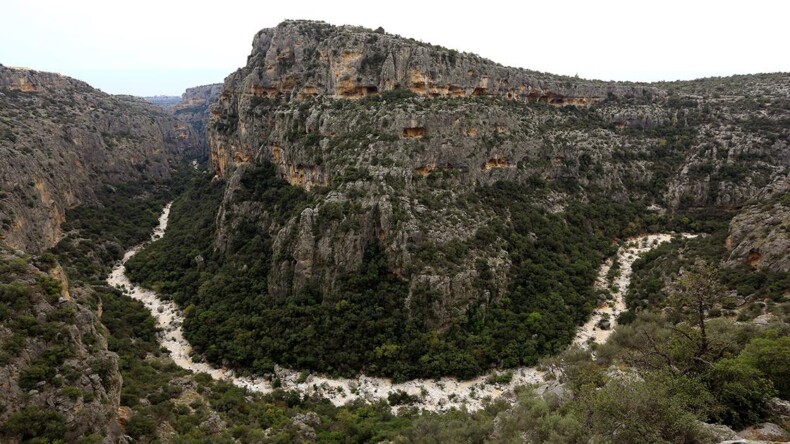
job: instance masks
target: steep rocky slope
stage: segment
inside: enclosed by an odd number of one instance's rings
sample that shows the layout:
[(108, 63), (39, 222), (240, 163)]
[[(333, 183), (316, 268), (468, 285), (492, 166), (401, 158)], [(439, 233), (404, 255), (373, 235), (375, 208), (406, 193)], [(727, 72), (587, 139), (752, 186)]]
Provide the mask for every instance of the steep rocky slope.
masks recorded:
[(768, 270), (777, 273), (781, 272), (786, 273), (790, 272), (790, 183), (787, 176), (779, 176), (771, 184), (767, 186), (736, 216), (732, 219), (726, 245), (730, 251), (729, 264), (736, 265), (745, 263), (755, 269)]
[[(213, 113), (210, 131), (211, 159), (217, 174), (230, 182), (221, 213), (217, 247), (226, 248), (226, 234), (237, 226), (224, 212), (249, 213), (257, 210), (233, 208), (233, 191), (247, 166), (265, 160), (275, 164), (280, 175), (293, 186), (332, 189), (325, 199), (273, 231), (275, 257), (290, 258), (272, 266), (268, 292), (285, 296), (312, 282), (331, 286), (338, 269), (354, 270), (366, 245), (382, 241), (393, 269), (402, 271), (412, 283), (426, 281), (448, 298), (473, 299), (474, 258), (484, 256), (504, 286), (510, 259), (498, 252), (471, 255), (461, 274), (417, 262), (409, 248), (423, 244), (441, 245), (466, 240), (492, 220), (483, 208), (461, 209), (459, 201), (476, 187), (507, 180), (536, 187), (560, 184), (570, 186), (550, 192), (543, 203), (545, 208), (560, 211), (567, 200), (602, 193), (620, 201), (641, 200), (672, 210), (699, 207), (741, 207), (790, 164), (787, 128), (790, 75), (748, 76), (732, 80), (646, 85), (593, 82), (504, 67), (478, 57), (360, 28), (331, 26), (314, 22), (288, 22), (256, 34), (247, 66), (229, 76)], [(343, 207), (342, 220), (356, 220), (361, 229), (344, 232), (345, 225), (320, 219), (334, 205)], [(441, 202), (426, 209), (426, 200)], [(361, 207), (349, 215), (349, 204)]]
[(0, 441), (11, 442), (36, 438), (49, 442), (56, 440), (75, 442), (81, 438), (90, 438), (97, 442), (115, 443), (122, 433), (115, 419), (120, 400), (121, 378), (118, 369), (118, 357), (107, 350), (107, 341), (95, 310), (97, 302), (101, 313), (100, 301), (91, 291), (70, 289), (64, 272), (51, 256), (31, 257), (0, 244), (0, 343), (2, 347), (0, 354)]
[[(212, 160), (219, 174), (225, 174), (228, 164), (232, 168), (235, 162), (251, 159), (260, 148), (256, 144), (256, 123), (246, 115), (266, 100), (301, 101), (318, 97), (355, 99), (377, 95), (390, 91), (402, 91), (429, 98), (493, 97), (517, 102), (542, 103), (558, 106), (573, 104), (583, 106), (601, 102), (611, 95), (638, 97), (660, 95), (664, 92), (644, 85), (623, 85), (588, 81), (504, 67), (472, 54), (462, 53), (360, 28), (331, 26), (320, 22), (285, 22), (276, 28), (262, 30), (255, 37), (247, 65), (226, 79), (224, 91), (214, 112), (219, 130), (214, 133)], [(416, 121), (411, 125), (403, 125), (393, 133), (398, 136), (419, 137), (426, 127)], [(473, 132), (478, 128), (463, 128)]]
[(156, 107), (142, 100), (126, 96), (112, 96), (101, 92), (80, 81), (56, 74), (0, 66), (0, 154), (4, 160), (0, 168), (0, 233), (8, 244), (32, 252), (38, 252), (56, 244), (62, 235), (61, 227), (66, 210), (82, 203), (95, 202), (94, 192), (104, 186), (142, 180), (164, 181), (170, 177), (172, 166), (182, 157), (200, 156), (200, 145), (189, 125), (169, 116)]
[[(606, 296), (592, 291), (596, 265), (612, 250), (612, 240), (652, 230), (707, 229), (706, 214), (740, 209), (787, 169), (790, 75), (772, 74), (649, 85), (596, 82), (504, 67), (481, 58), (361, 28), (337, 27), (315, 22), (289, 21), (256, 34), (247, 66), (230, 75), (212, 111), (208, 137), (217, 181), (201, 184), (174, 206), (174, 237), (128, 262), (132, 277), (171, 294), (188, 309), (184, 327), (188, 339), (210, 360), (260, 372), (270, 370), (273, 362), (343, 373), (361, 370), (403, 378), (449, 374), (466, 377), (492, 366), (531, 365), (538, 356), (555, 353), (569, 343), (576, 325)], [(192, 242), (190, 249), (179, 249), (176, 239)], [(256, 314), (240, 320), (238, 312)]]
[(208, 151), (207, 128), (210, 115), (209, 110), (210, 106), (217, 100), (222, 91), (222, 84), (211, 84), (190, 88), (188, 88), (181, 97), (180, 101), (171, 108), (176, 118), (189, 124), (193, 131), (197, 139), (199, 146), (199, 152), (201, 159), (208, 158)]

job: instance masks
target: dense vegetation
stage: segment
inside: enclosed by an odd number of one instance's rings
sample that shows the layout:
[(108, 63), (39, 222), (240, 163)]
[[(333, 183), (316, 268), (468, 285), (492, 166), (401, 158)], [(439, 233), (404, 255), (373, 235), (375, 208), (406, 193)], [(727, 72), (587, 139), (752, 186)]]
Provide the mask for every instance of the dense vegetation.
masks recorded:
[[(263, 397), (201, 375), (192, 376), (174, 365), (161, 350), (156, 339), (154, 321), (142, 305), (113, 291), (103, 290), (103, 322), (109, 330), (109, 348), (119, 354), (124, 383), (120, 401), (134, 412), (124, 430), (138, 442), (155, 442), (164, 429), (176, 442), (195, 443), (199, 442), (286, 443), (292, 442), (351, 443), (391, 441), (420, 443), (503, 442), (527, 438), (535, 442), (583, 443), (593, 441), (645, 442), (712, 442), (696, 420), (719, 421), (733, 425), (743, 425), (771, 418), (766, 399), (775, 394), (788, 395), (786, 382), (790, 346), (786, 327), (769, 326), (762, 328), (720, 320), (708, 324), (709, 340), (714, 344), (728, 344), (722, 355), (711, 359), (713, 366), (678, 374), (672, 367), (696, 368), (691, 363), (695, 344), (674, 331), (678, 328), (694, 335), (683, 322), (675, 325), (655, 315), (641, 315), (634, 323), (615, 334), (610, 343), (598, 350), (598, 360), (592, 361), (589, 354), (571, 350), (541, 364), (566, 387), (539, 396), (528, 389), (519, 390), (514, 407), (500, 400), (475, 413), (453, 411), (443, 414), (418, 414), (407, 409), (395, 416), (384, 402), (370, 405), (360, 402), (336, 409), (327, 400), (307, 398), (296, 393), (278, 391)], [(27, 409), (13, 415), (4, 427), (5, 433), (48, 441), (56, 440), (68, 427), (55, 411)], [(638, 371), (639, 379), (608, 373), (608, 366), (624, 362)], [(657, 358), (651, 342), (644, 339), (646, 333), (672, 358), (672, 366)], [(21, 265), (7, 264), (9, 270)]]
[[(205, 375), (189, 376), (161, 354), (148, 326), (153, 321), (140, 304), (118, 295), (105, 295), (105, 316), (114, 349), (121, 355), (124, 378), (123, 404), (132, 406), (135, 414), (126, 431), (141, 442), (152, 442), (161, 423), (171, 424), (180, 442), (262, 442), (279, 443), (309, 441), (324, 443), (380, 442), (384, 440), (419, 443), (508, 442), (526, 437), (533, 442), (585, 443), (592, 441), (648, 443), (715, 442), (697, 420), (739, 425), (772, 418), (765, 401), (780, 387), (787, 391), (786, 360), (790, 359), (787, 330), (715, 322), (708, 326), (712, 343), (728, 342), (728, 348), (709, 370), (676, 375), (668, 364), (643, 358), (653, 355), (651, 344), (639, 335), (646, 330), (654, 338), (668, 339), (661, 349), (670, 352), (678, 365), (694, 357), (689, 352), (693, 343), (680, 341), (673, 326), (655, 315), (641, 316), (598, 351), (598, 361), (591, 360), (590, 354), (572, 349), (541, 364), (565, 386), (539, 396), (527, 387), (518, 391), (514, 407), (500, 400), (477, 412), (452, 411), (442, 414), (419, 414), (407, 409), (394, 416), (387, 405), (358, 402), (338, 409), (322, 399), (311, 399), (292, 392), (277, 391), (265, 396), (249, 393), (225, 383), (212, 381)], [(607, 371), (610, 364), (628, 363), (640, 377), (621, 376)]]
[(165, 203), (183, 190), (188, 177), (194, 173), (189, 165), (183, 164), (175, 171), (172, 179), (168, 183), (142, 182), (132, 182), (114, 186), (106, 186), (96, 192), (96, 202), (80, 206), (66, 212), (66, 222), (62, 225), (66, 236), (49, 252), (56, 256), (74, 284), (97, 284), (102, 285), (113, 263), (121, 258), (125, 250), (148, 239)]
[[(190, 188), (174, 203), (167, 235), (130, 260), (127, 266), (131, 277), (172, 297), (186, 308), (185, 334), (198, 352), (212, 362), (224, 362), (240, 369), (271, 373), (274, 363), (338, 374), (350, 374), (360, 371), (391, 376), (398, 380), (449, 375), (468, 378), (494, 367), (536, 364), (538, 358), (558, 352), (570, 342), (577, 324), (583, 321), (598, 299), (591, 286), (601, 259), (614, 251), (613, 239), (653, 228), (658, 221), (638, 205), (598, 201), (570, 204), (562, 213), (546, 214), (535, 201), (535, 192), (522, 185), (507, 182), (480, 189), (468, 198), (500, 215), (500, 221), (478, 231), (475, 237), (455, 247), (466, 251), (500, 245), (507, 250), (514, 263), (512, 284), (507, 294), (497, 295), (470, 308), (467, 314), (438, 333), (427, 326), (434, 322), (432, 308), (436, 295), (426, 287), (412, 289), (410, 303), (405, 303), (410, 292), (406, 282), (389, 271), (386, 255), (378, 244), (369, 244), (359, 270), (340, 277), (329, 296), (309, 287), (298, 294), (278, 298), (268, 294), (267, 279), (272, 259), (272, 235), (315, 197), (278, 179), (273, 164), (264, 164), (247, 169), (234, 196), (235, 208), (251, 208), (243, 215), (236, 215), (235, 232), (227, 234), (229, 247), (222, 255), (214, 250), (215, 220), (224, 185), (207, 177), (195, 177)], [(493, 291), (485, 263), (480, 263), (480, 291)], [(421, 255), (428, 258), (435, 253), (422, 251)]]
[(174, 428), (174, 436), (188, 443), (206, 442), (229, 443), (233, 442), (252, 443), (264, 442), (285, 443), (306, 441), (311, 434), (305, 435), (304, 427), (294, 423), (292, 417), (301, 415), (315, 432), (319, 442), (376, 442), (389, 438), (411, 422), (412, 415), (394, 416), (385, 402), (371, 405), (361, 402), (342, 408), (335, 408), (326, 400), (303, 397), (297, 393), (278, 391), (266, 396), (251, 393), (227, 383), (214, 381), (207, 375), (191, 375), (178, 367), (163, 354), (156, 339), (153, 319), (142, 304), (115, 293), (104, 294), (105, 309), (102, 319), (110, 331), (110, 348), (121, 356), (120, 366), (124, 379), (121, 403), (132, 408), (134, 415), (126, 427), (127, 433), (140, 442), (153, 442), (160, 424), (168, 423)]
[[(521, 185), (503, 182), (465, 197), (500, 217), (466, 242), (418, 250), (419, 258), (453, 257), (451, 252), (503, 247), (513, 259), (512, 280), (505, 295), (494, 294), (491, 271), (479, 263), (479, 289), (493, 293), (493, 302), (473, 306), (465, 316), (440, 333), (430, 332), (432, 292), (418, 287), (406, 305), (406, 282), (391, 272), (380, 244), (369, 244), (359, 270), (339, 277), (335, 291), (322, 297), (316, 288), (280, 299), (269, 296), (266, 284), (271, 261), (272, 234), (302, 209), (314, 204), (315, 195), (286, 185), (277, 178), (271, 165), (249, 169), (235, 195), (236, 208), (251, 207), (227, 240), (229, 248), (224, 255), (214, 251), (216, 215), (226, 184), (191, 172), (186, 190), (174, 203), (168, 234), (129, 262), (133, 275), (187, 307), (189, 338), (207, 358), (266, 373), (274, 362), (341, 373), (363, 370), (403, 378), (449, 374), (469, 377), (490, 367), (538, 363), (563, 385), (539, 395), (528, 388), (518, 390), (514, 406), (498, 400), (477, 412), (451, 411), (444, 414), (420, 414), (407, 408), (395, 416), (386, 403), (355, 403), (338, 409), (324, 400), (278, 390), (265, 397), (179, 369), (158, 346), (153, 319), (143, 306), (102, 285), (104, 271), (125, 248), (148, 237), (164, 197), (144, 205), (138, 196), (152, 194), (147, 184), (128, 192), (111, 189), (102, 201), (114, 214), (106, 219), (101, 211), (82, 209), (71, 213), (69, 242), (82, 247), (58, 246), (56, 255), (78, 282), (95, 283), (89, 302), (101, 300), (110, 349), (118, 353), (124, 382), (120, 401), (133, 412), (124, 430), (138, 442), (157, 442), (165, 437), (176, 442), (502, 442), (715, 442), (698, 421), (719, 422), (736, 428), (767, 420), (780, 421), (771, 410), (771, 396), (790, 397), (790, 345), (787, 321), (790, 310), (781, 290), (788, 288), (788, 276), (738, 268), (715, 275), (723, 289), (709, 294), (705, 335), (684, 307), (682, 288), (670, 278), (693, 267), (700, 258), (712, 263), (720, 260), (727, 219), (696, 211), (666, 219), (645, 211), (640, 205), (599, 200), (592, 196), (584, 203), (570, 201), (560, 213), (545, 213), (537, 203), (541, 196)], [(613, 240), (665, 227), (710, 232), (710, 236), (663, 246), (637, 263), (634, 291), (629, 298), (630, 324), (620, 329), (592, 360), (590, 354), (573, 349), (552, 358), (572, 337), (574, 324), (582, 320), (598, 297), (590, 287), (600, 260), (614, 250)], [(57, 411), (26, 408), (12, 414), (0, 433), (40, 442), (54, 441), (70, 427)], [(52, 379), (68, 354), (54, 347), (19, 379), (27, 388)], [(22, 316), (13, 328), (30, 329), (32, 335), (47, 335), (70, 314), (58, 311), (41, 326)], [(25, 301), (18, 289), (5, 285), (0, 320)], [(763, 327), (745, 322), (769, 312), (775, 319)], [(35, 290), (55, 296), (58, 286), (43, 280)], [(3, 342), (4, 354), (19, 348), (18, 339)], [(51, 255), (35, 260), (40, 269), (54, 264)], [(733, 305), (726, 290), (733, 290), (744, 300)], [(60, 390), (80, 399), (67, 381)], [(413, 401), (394, 395), (391, 404)], [(0, 272), (19, 266), (3, 263)]]
[[(95, 203), (67, 211), (67, 221), (64, 225), (65, 237), (56, 247), (38, 257), (24, 256), (12, 257), (0, 243), (0, 366), (19, 368), (18, 387), (26, 393), (28, 407), (18, 410), (16, 406), (0, 404), (0, 415), (8, 413), (0, 430), (0, 439), (4, 442), (15, 437), (25, 442), (71, 442), (90, 443), (101, 442), (104, 423), (76, 422), (68, 420), (66, 411), (80, 408), (100, 414), (109, 401), (102, 393), (110, 390), (115, 366), (113, 359), (102, 351), (101, 329), (87, 309), (95, 309), (103, 302), (111, 303), (105, 283), (106, 274), (124, 250), (148, 238), (165, 201), (180, 189), (177, 182), (165, 185), (151, 182), (136, 182), (97, 190)], [(146, 339), (155, 343), (155, 326), (149, 315), (138, 319), (122, 319), (142, 331), (147, 331)], [(65, 270), (70, 284), (70, 300), (61, 296), (62, 282), (57, 279), (60, 265)], [(100, 386), (86, 385), (83, 379), (90, 376), (99, 377)], [(184, 167), (176, 175), (176, 182), (190, 172)], [(38, 397), (49, 399), (48, 404), (36, 401)]]
[[(677, 276), (700, 260), (710, 264), (719, 264), (724, 262), (729, 254), (725, 247), (730, 214), (720, 214), (717, 220), (710, 220), (707, 225), (712, 229), (707, 235), (692, 239), (678, 240), (658, 247), (636, 261), (633, 266), (634, 273), (632, 285), (627, 296), (629, 308), (636, 311), (643, 309), (664, 306), (672, 290), (672, 284)], [(730, 296), (721, 300), (707, 315), (713, 317), (723, 316), (734, 317), (741, 321), (748, 321), (764, 313), (771, 313), (780, 318), (787, 318), (788, 314), (784, 304), (787, 300), (786, 292), (790, 285), (790, 273), (781, 273), (754, 269), (745, 264), (735, 266), (718, 268), (713, 277)]]
[[(171, 292), (194, 318), (190, 333), (206, 354), (266, 373), (272, 361), (342, 373), (359, 368), (372, 370), (363, 360), (374, 356), (378, 371), (405, 377), (427, 371), (474, 374), (494, 362), (476, 361), (489, 344), (488, 356), (513, 346), (496, 338), (513, 338), (532, 345), (542, 343), (524, 355), (513, 354), (515, 362), (537, 363), (539, 355), (556, 353), (572, 335), (572, 325), (582, 319), (596, 297), (589, 286), (601, 258), (613, 250), (612, 239), (667, 227), (711, 233), (679, 245), (698, 245), (699, 254), (673, 251), (690, 268), (696, 257), (721, 258), (722, 232), (729, 217), (698, 210), (665, 219), (644, 211), (637, 205), (592, 201), (569, 204), (561, 214), (546, 214), (533, 206), (533, 196), (518, 185), (505, 183), (479, 190), (480, 201), (509, 216), (509, 223), (495, 224), (479, 232), (464, 249), (496, 244), (518, 259), (512, 284), (502, 302), (473, 308), (466, 320), (440, 335), (419, 330), (431, 316), (430, 311), (400, 311), (406, 285), (388, 270), (385, 257), (377, 243), (368, 247), (359, 272), (342, 277), (334, 295), (323, 299), (309, 290), (280, 302), (266, 295), (266, 285), (246, 279), (244, 271), (254, 270), (249, 279), (265, 279), (266, 267), (249, 265), (262, 260), (252, 252), (269, 242), (260, 226), (274, 227), (309, 204), (311, 196), (282, 186), (266, 168), (251, 172), (256, 181), (246, 181), (240, 199), (259, 198), (264, 189), (253, 190), (254, 183), (266, 183), (268, 214), (245, 233), (247, 241), (231, 240), (235, 253), (232, 263), (214, 253), (211, 234), (222, 187), (202, 177), (174, 204), (169, 234), (142, 253), (134, 269), (138, 278), (162, 289), (192, 288), (194, 292)], [(537, 442), (587, 442), (591, 440), (641, 442), (710, 442), (711, 434), (697, 421), (720, 422), (736, 428), (772, 418), (768, 398), (788, 395), (786, 363), (790, 356), (786, 323), (758, 327), (722, 319), (706, 322), (706, 348), (701, 347), (698, 325), (682, 314), (667, 317), (651, 314), (650, 307), (677, 306), (680, 296), (661, 286), (662, 295), (645, 297), (650, 301), (607, 345), (597, 348), (598, 360), (573, 349), (542, 363), (568, 390), (537, 396), (529, 390), (520, 390), (515, 408), (495, 402), (480, 412), (392, 416), (385, 405), (364, 406), (357, 404), (340, 409), (280, 391), (271, 397), (247, 396), (244, 409), (226, 411), (223, 416), (240, 440), (270, 441), (303, 439), (300, 412), (318, 411), (321, 425), (311, 425), (318, 442), (364, 442), (390, 439), (399, 442), (500, 442), (525, 436)], [(775, 297), (785, 278), (744, 270), (720, 274), (724, 288), (750, 287), (749, 293)], [(211, 410), (242, 393), (238, 389), (196, 378)], [(637, 263), (636, 291), (644, 291), (646, 264), (678, 247), (676, 241)], [(243, 412), (253, 411), (262, 402), (279, 421), (250, 422)], [(606, 370), (611, 365), (628, 365), (639, 378), (624, 377)], [(402, 350), (417, 350), (418, 370), (410, 373), (408, 354)], [(181, 414), (208, 414), (176, 408), (167, 420), (178, 422)], [(727, 298), (718, 291), (711, 295), (711, 308)], [(658, 268), (672, 275), (677, 266), (661, 263)], [(192, 429), (193, 437), (211, 433), (203, 428)], [(285, 205), (277, 190), (291, 192)], [(148, 412), (150, 431), (158, 415)], [(258, 427), (273, 427), (263, 439)], [(475, 343), (475, 355), (463, 347)], [(255, 236), (255, 249), (244, 250)], [(439, 367), (426, 366), (434, 356)], [(520, 312), (512, 308), (523, 302)], [(401, 347), (394, 340), (407, 340)], [(196, 304), (210, 302), (205, 309)]]

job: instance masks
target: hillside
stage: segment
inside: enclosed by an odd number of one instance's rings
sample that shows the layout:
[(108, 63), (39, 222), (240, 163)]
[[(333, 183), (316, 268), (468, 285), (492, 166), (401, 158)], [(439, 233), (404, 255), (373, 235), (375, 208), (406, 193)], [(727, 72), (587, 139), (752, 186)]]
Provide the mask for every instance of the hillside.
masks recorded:
[(94, 195), (104, 187), (145, 180), (161, 183), (171, 178), (171, 170), (181, 158), (199, 157), (200, 148), (193, 130), (186, 124), (166, 114), (157, 107), (139, 99), (128, 96), (111, 96), (95, 89), (83, 82), (57, 74), (0, 66), (0, 153), (4, 160), (0, 170), (0, 235), (9, 245), (31, 252), (40, 252), (55, 245), (63, 235), (62, 226), (66, 211), (82, 204), (98, 202)]
[[(361, 371), (403, 379), (449, 375), (467, 378), (493, 368), (532, 364), (567, 347), (578, 324), (606, 297), (592, 290), (598, 264), (616, 248), (614, 241), (644, 232), (670, 230), (712, 231), (787, 172), (789, 75), (779, 74), (649, 85), (589, 81), (505, 67), (481, 58), (361, 28), (335, 27), (318, 22), (291, 21), (257, 33), (247, 65), (229, 76), (212, 114), (208, 135), (213, 169), (225, 186), (206, 183), (174, 207), (174, 235), (129, 261), (131, 276), (165, 292), (188, 309), (185, 331), (190, 342), (211, 361), (261, 373), (270, 372), (274, 363), (344, 375)], [(788, 258), (782, 242), (761, 242), (763, 266)], [(731, 261), (746, 261), (753, 241), (736, 236)]]
[(11, 250), (0, 243), (0, 345), (0, 372), (2, 392), (0, 396), (0, 441), (15, 442), (14, 437), (26, 439), (41, 438), (48, 442), (59, 439), (73, 442), (82, 437), (89, 437), (97, 442), (116, 442), (123, 433), (115, 419), (120, 402), (121, 382), (117, 355), (108, 351), (105, 330), (96, 313), (96, 304), (101, 309), (101, 299), (84, 289), (70, 288), (66, 274), (51, 254), (33, 257)]

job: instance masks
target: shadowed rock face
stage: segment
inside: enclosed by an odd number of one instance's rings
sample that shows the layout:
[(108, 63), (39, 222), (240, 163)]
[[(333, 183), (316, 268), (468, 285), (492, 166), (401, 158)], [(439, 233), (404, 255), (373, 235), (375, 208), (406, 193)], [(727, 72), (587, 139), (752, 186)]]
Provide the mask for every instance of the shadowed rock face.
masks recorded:
[(163, 181), (170, 177), (171, 168), (178, 159), (199, 157), (200, 147), (192, 128), (142, 100), (127, 96), (111, 96), (95, 89), (83, 82), (57, 74), (0, 67), (0, 155), (3, 159), (0, 169), (0, 232), (7, 244), (32, 252), (38, 252), (54, 245), (62, 237), (60, 228), (66, 210), (93, 199), (94, 190), (106, 185), (141, 180)]
[(180, 101), (172, 107), (172, 111), (176, 118), (183, 122), (189, 124), (198, 142), (198, 153), (201, 158), (208, 158), (207, 128), (209, 120), (209, 108), (217, 99), (221, 93), (223, 88), (223, 84), (210, 84), (187, 89), (183, 94)]

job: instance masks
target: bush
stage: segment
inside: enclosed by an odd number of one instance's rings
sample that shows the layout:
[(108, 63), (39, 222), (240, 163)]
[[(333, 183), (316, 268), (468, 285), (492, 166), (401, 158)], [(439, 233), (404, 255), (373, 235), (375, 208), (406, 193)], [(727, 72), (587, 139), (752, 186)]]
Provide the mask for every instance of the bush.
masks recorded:
[(706, 376), (706, 382), (712, 394), (720, 406), (718, 419), (725, 423), (734, 427), (741, 427), (759, 422), (766, 416), (766, 401), (776, 394), (773, 384), (758, 370), (742, 359), (727, 358), (715, 363)]
[(490, 384), (508, 384), (512, 381), (513, 375), (512, 371), (506, 371), (504, 372), (497, 373), (489, 376), (486, 381)]
[(145, 436), (152, 436), (158, 424), (158, 420), (149, 416), (139, 414), (132, 417), (129, 421), (126, 427), (126, 433), (136, 439)]
[(9, 417), (2, 429), (4, 433), (10, 436), (18, 437), (23, 440), (30, 440), (36, 438), (42, 438), (46, 440), (61, 442), (67, 430), (67, 425), (64, 417), (56, 411), (47, 408), (29, 407), (25, 407), (24, 409), (9, 416)]
[(589, 431), (593, 442), (664, 443), (684, 443), (704, 441), (704, 434), (697, 424), (697, 418), (690, 410), (688, 397), (681, 393), (676, 393), (662, 380), (648, 377), (645, 381), (631, 381), (617, 380), (611, 381), (601, 389), (586, 392), (580, 400), (573, 405), (573, 409)]
[(751, 341), (744, 349), (739, 357), (743, 361), (754, 368), (759, 370), (767, 377), (771, 380), (779, 396), (784, 399), (790, 399), (790, 337), (782, 337), (777, 339), (761, 338), (757, 338)]
[(389, 404), (393, 406), (397, 405), (412, 404), (420, 401), (419, 397), (414, 395), (410, 395), (404, 391), (399, 390), (389, 394), (387, 399)]
[(30, 364), (27, 368), (20, 373), (18, 384), (23, 390), (31, 390), (37, 387), (38, 382), (48, 382), (52, 381), (56, 374), (55, 369), (47, 363), (39, 361)]
[[(61, 282), (55, 279), (51, 278), (47, 276), (38, 276), (36, 280), (38, 286), (39, 286), (46, 296), (56, 296), (60, 294), (62, 287)], [(52, 297), (47, 300), (53, 301)]]
[(80, 388), (72, 386), (66, 386), (61, 389), (61, 394), (69, 398), (70, 400), (75, 401), (84, 395), (84, 392)]

